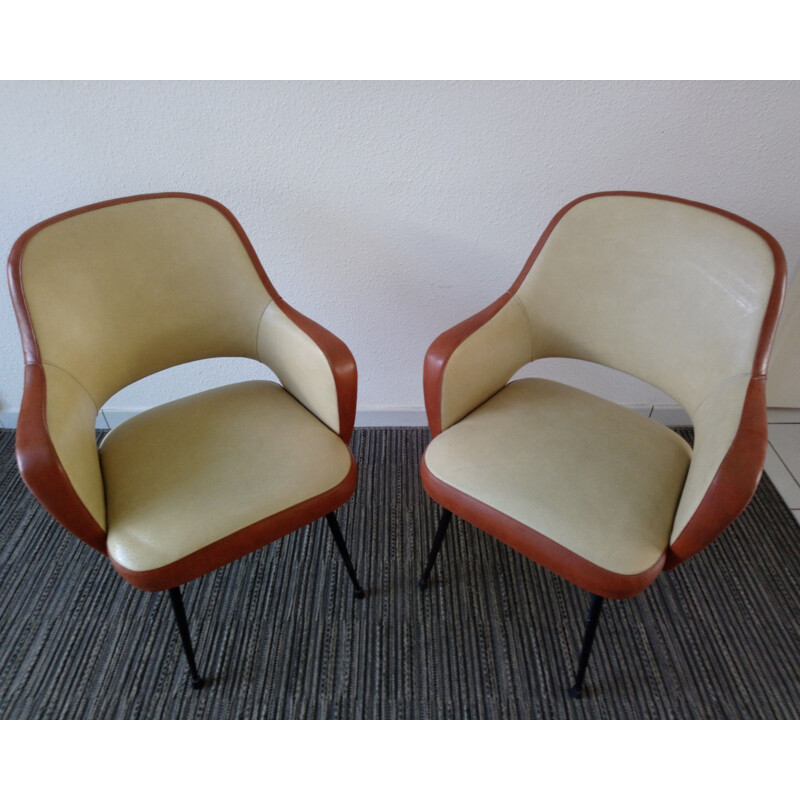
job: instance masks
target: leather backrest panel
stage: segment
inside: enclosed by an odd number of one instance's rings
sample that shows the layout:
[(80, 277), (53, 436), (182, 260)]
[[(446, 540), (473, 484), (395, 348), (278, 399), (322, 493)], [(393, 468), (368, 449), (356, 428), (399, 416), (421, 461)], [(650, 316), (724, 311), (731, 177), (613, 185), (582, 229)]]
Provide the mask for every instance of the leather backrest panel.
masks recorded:
[(168, 194), (124, 198), (68, 212), (31, 228), (16, 242), (9, 259), (9, 281), (26, 359), (26, 385), (17, 432), (17, 456), (22, 476), (35, 495), (62, 524), (93, 547), (105, 553), (106, 514), (104, 489), (94, 431), (97, 410), (117, 391), (147, 375), (184, 362), (218, 356), (258, 357), (258, 326), (274, 292), (240, 226), (224, 207), (200, 196)]
[(626, 195), (605, 195), (582, 200), (565, 212), (543, 244), (532, 268), (515, 288), (531, 322), (531, 334), (536, 357), (559, 356), (582, 359), (610, 366), (641, 378), (670, 394), (691, 414), (716, 386), (736, 375), (751, 374), (775, 274), (774, 254), (762, 236), (728, 217), (694, 205), (661, 198)]
[[(752, 379), (745, 374), (722, 383), (693, 414), (694, 440), (693, 457), (676, 514), (671, 535), (671, 544), (678, 538), (703, 500), (710, 484), (731, 447), (740, 427), (746, 395)], [(753, 463), (753, 485), (757, 483), (762, 465)]]
[(27, 242), (21, 260), (22, 287), (41, 360), (57, 367), (80, 384), (98, 407), (119, 390), (141, 378), (180, 363), (217, 356), (257, 357), (258, 324), (270, 297), (231, 221), (211, 204), (190, 197), (157, 197), (109, 205), (65, 218), (41, 228)]
[(338, 393), (334, 375), (326, 360), (326, 356), (314, 340), (283, 312), (277, 302), (272, 302), (264, 311), (258, 333), (257, 347), (259, 360), (269, 365), (286, 389), (335, 432), (341, 433), (340, 426)]
[(54, 448), (77, 495), (102, 530), (106, 529), (106, 516), (104, 486), (97, 451), (95, 435), (95, 426), (98, 410), (82, 386), (67, 373), (52, 365), (44, 364), (46, 394), (46, 423)]
[(530, 361), (531, 347), (528, 321), (517, 299), (511, 298), (492, 317), (463, 340), (449, 358), (446, 376), (441, 385), (441, 418), (438, 424), (443, 428), (449, 427), (478, 405), (486, 396), (499, 390), (508, 382), (521, 365)]
[(754, 492), (762, 470), (766, 443), (766, 409), (763, 390), (769, 353), (785, 289), (785, 258), (775, 239), (747, 221), (722, 211), (673, 198), (625, 193), (583, 197), (561, 211), (538, 244), (512, 291), (516, 291), (530, 320), (534, 357), (559, 356), (588, 360), (627, 372), (660, 388), (681, 403), (692, 419), (696, 435), (692, 460), (673, 524), (668, 561), (673, 566), (706, 546), (740, 513)]

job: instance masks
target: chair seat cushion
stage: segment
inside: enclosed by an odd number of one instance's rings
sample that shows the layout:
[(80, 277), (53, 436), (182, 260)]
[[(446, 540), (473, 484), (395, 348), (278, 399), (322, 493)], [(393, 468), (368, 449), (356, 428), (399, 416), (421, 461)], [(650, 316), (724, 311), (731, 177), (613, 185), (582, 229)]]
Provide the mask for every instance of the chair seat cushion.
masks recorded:
[(126, 421), (107, 434), (100, 447), (101, 465), (106, 488), (108, 530), (107, 551), (116, 568), (138, 588), (159, 589), (185, 582), (315, 520), (350, 498), (356, 483), (355, 462), (347, 445), (276, 382), (252, 381), (214, 389), (156, 407)]
[[(423, 478), (430, 495), (447, 508), (584, 588), (610, 596), (629, 596), (637, 580), (614, 587), (614, 577), (647, 574), (646, 584), (652, 581), (662, 566), (674, 517), (691, 458), (691, 447), (672, 430), (635, 412), (569, 386), (541, 379), (522, 379), (509, 384), (480, 407), (434, 439), (423, 457)], [(603, 574), (611, 580), (605, 586)]]

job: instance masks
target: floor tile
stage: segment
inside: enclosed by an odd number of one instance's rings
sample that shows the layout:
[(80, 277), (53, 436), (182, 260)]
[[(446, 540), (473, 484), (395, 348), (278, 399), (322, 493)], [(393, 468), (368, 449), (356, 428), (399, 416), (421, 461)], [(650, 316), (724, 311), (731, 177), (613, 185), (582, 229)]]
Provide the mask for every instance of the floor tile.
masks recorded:
[(800, 424), (786, 424), (774, 423), (768, 425), (769, 435), (769, 440), (776, 452), (784, 463), (791, 474), (796, 477), (800, 477)]
[(769, 408), (767, 412), (769, 423), (800, 423), (800, 409), (790, 408)]
[(765, 465), (765, 471), (789, 507), (793, 509), (800, 509), (800, 486), (776, 452), (771, 444), (768, 448)]

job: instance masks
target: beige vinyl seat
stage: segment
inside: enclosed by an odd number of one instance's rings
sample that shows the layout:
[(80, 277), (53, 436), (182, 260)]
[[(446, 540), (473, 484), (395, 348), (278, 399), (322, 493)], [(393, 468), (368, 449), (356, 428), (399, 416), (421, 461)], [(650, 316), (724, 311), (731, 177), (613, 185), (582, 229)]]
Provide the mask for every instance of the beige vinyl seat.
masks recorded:
[[(357, 470), (349, 445), (355, 419), (357, 372), (352, 354), (338, 338), (289, 306), (274, 289), (239, 223), (225, 206), (202, 196), (173, 193), (129, 197), (79, 208), (40, 223), (18, 238), (9, 258), (9, 280), (25, 355), (25, 385), (17, 431), (17, 459), (22, 478), (39, 501), (64, 527), (107, 557), (113, 566), (132, 586), (149, 591), (168, 590), (195, 687), (204, 685), (196, 667), (179, 587), (325, 515), (358, 597), (364, 597), (334, 513), (355, 491)], [(219, 387), (151, 408), (118, 425), (96, 446), (95, 423), (98, 411), (110, 397), (135, 381), (175, 365), (214, 357), (247, 357), (269, 366), (280, 381), (257, 380)]]
[[(608, 192), (581, 197), (563, 208), (548, 226), (513, 286), (492, 305), (437, 337), (427, 352), (424, 369), (425, 402), (432, 439), (420, 463), (425, 491), (445, 509), (419, 587), (425, 588), (453, 513), (594, 595), (571, 694), (580, 698), (587, 664), (604, 598), (630, 598), (647, 588), (663, 569), (672, 569), (713, 541), (745, 509), (760, 479), (767, 447), (765, 385), (767, 362), (785, 288), (785, 258), (775, 239), (752, 223), (716, 208), (676, 198), (633, 192)], [(558, 382), (537, 378), (511, 379), (524, 364), (548, 357), (578, 359), (620, 370), (662, 389), (684, 407), (694, 426), (693, 450), (676, 432), (627, 408)]]

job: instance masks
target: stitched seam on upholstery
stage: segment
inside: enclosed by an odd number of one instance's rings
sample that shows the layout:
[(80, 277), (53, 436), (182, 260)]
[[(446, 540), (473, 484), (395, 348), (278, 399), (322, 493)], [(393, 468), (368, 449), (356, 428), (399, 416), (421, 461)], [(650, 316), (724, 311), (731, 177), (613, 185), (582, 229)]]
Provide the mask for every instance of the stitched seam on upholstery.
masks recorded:
[(100, 409), (95, 399), (82, 383), (71, 373), (67, 370), (47, 360), (42, 360), (41, 364), (57, 369), (69, 377), (81, 388), (91, 401), (95, 409), (98, 414)]
[(532, 323), (524, 305), (521, 301), (516, 293), (512, 297), (516, 302), (522, 313), (524, 318), (526, 321), (528, 330), (530, 349), (529, 363), (533, 361), (534, 357), (534, 349)]
[(260, 317), (256, 332), (255, 352), (258, 360), (264, 363), (261, 356), (259, 347), (260, 337), (260, 331), (261, 331), (266, 313), (270, 305), (273, 301), (272, 297), (268, 295), (269, 298)]

